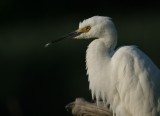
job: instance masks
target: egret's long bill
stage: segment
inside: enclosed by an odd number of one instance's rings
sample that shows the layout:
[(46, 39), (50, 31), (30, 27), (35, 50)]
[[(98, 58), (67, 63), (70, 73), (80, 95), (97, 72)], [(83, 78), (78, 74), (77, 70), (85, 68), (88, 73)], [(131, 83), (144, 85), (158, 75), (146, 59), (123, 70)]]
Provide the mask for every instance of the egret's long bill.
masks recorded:
[(79, 32), (77, 29), (76, 31), (74, 31), (66, 35), (52, 41), (46, 44), (45, 43), (45, 47), (47, 47), (52, 44), (60, 41), (68, 38), (73, 38), (81, 34), (83, 32)]

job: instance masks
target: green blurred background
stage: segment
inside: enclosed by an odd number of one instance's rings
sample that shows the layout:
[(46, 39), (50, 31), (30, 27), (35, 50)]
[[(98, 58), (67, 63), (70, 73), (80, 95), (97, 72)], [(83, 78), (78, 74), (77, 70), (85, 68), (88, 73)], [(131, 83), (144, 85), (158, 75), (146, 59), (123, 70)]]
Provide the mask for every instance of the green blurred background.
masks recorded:
[(0, 116), (46, 116), (60, 115), (70, 116), (71, 114), (65, 110), (65, 105), (72, 101), (78, 97), (83, 97), (88, 100), (91, 100), (91, 96), (88, 87), (88, 81), (85, 68), (85, 53), (87, 46), (92, 40), (65, 40), (45, 49), (44, 46), (48, 41), (55, 39), (72, 31), (78, 28), (79, 22), (94, 15), (100, 15), (112, 17), (118, 31), (118, 46), (125, 45), (136, 45), (146, 53), (155, 63), (159, 68), (160, 64), (159, 55), (160, 48), (159, 44), (160, 34), (160, 10), (158, 4), (152, 1), (151, 3), (141, 3), (131, 0), (127, 1), (87, 1), (83, 0), (79, 1), (44, 0), (1, 0), (0, 3), (0, 74)]

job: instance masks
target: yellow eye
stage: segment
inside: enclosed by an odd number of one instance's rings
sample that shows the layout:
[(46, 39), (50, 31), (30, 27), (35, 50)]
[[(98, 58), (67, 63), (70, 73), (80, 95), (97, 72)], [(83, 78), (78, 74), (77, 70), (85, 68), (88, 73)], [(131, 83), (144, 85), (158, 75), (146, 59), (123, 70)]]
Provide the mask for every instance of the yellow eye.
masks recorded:
[(88, 27), (85, 27), (87, 33), (91, 28), (90, 26), (86, 26)]
[(80, 27), (79, 32), (84, 33), (90, 32), (88, 31), (92, 28), (89, 26), (85, 26), (87, 27), (81, 28)]

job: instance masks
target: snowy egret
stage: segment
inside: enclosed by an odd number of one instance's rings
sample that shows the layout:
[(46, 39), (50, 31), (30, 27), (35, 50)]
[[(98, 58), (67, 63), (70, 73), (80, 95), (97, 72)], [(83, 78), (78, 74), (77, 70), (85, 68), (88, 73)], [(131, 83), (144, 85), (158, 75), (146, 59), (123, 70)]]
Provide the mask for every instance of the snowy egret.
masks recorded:
[(95, 16), (85, 20), (79, 24), (79, 29), (55, 41), (50, 42), (47, 46), (50, 44), (66, 38), (84, 39), (97, 38), (92, 41), (89, 45), (86, 54), (86, 65), (89, 83), (89, 87), (91, 91), (93, 100), (95, 98), (98, 105), (98, 101), (102, 100), (105, 105), (110, 105), (110, 109), (112, 110), (114, 115), (119, 116), (160, 116), (160, 71), (158, 67), (154, 64), (148, 56), (135, 46), (123, 46), (116, 50), (115, 49), (117, 42), (117, 36), (116, 29), (110, 17)]

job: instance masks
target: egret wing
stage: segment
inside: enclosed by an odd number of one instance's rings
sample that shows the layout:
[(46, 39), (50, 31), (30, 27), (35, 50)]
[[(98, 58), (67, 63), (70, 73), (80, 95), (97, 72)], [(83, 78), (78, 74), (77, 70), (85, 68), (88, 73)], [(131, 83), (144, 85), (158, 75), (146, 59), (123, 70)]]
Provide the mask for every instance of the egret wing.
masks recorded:
[[(113, 97), (111, 101), (114, 108), (112, 108), (117, 110), (116, 113), (119, 112), (121, 115), (125, 113), (133, 114), (137, 116), (142, 116), (146, 115), (148, 116), (152, 116), (156, 115), (157, 110), (159, 106), (160, 92), (160, 72), (159, 70), (154, 63), (150, 60), (148, 56), (147, 56), (135, 46), (126, 46), (118, 49), (113, 56), (112, 59), (111, 64), (112, 62), (112, 68), (113, 82), (114, 93), (115, 95), (112, 94)], [(125, 111), (119, 111), (124, 107)]]

